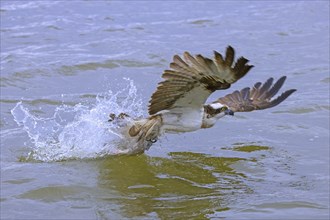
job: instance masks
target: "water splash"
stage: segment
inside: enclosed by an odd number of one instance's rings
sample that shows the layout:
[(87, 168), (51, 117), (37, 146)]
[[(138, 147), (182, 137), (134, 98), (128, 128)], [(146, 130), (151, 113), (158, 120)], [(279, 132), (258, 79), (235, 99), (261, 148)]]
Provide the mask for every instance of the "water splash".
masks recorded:
[(120, 149), (120, 143), (126, 141), (120, 133), (118, 125), (108, 122), (108, 116), (110, 112), (117, 114), (124, 112), (128, 114), (133, 118), (143, 117), (142, 102), (138, 96), (136, 88), (131, 80), (127, 79), (128, 83), (127, 87), (116, 93), (109, 91), (105, 93), (97, 95), (94, 105), (82, 104), (81, 103), (71, 106), (63, 104), (57, 107), (51, 117), (46, 118), (38, 117), (31, 113), (28, 107), (24, 106), (22, 101), (18, 103), (11, 111), (15, 121), (20, 126), (26, 131), (32, 144), (32, 150), (27, 157), (26, 160), (51, 161), (56, 161), (74, 159), (96, 158), (108, 155), (114, 155), (126, 152)]

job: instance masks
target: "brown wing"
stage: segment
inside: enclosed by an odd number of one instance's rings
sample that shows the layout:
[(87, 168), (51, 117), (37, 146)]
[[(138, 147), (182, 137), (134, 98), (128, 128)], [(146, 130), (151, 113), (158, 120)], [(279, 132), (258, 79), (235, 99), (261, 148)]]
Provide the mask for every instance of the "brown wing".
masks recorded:
[(273, 107), (279, 104), (283, 101), (294, 92), (297, 90), (295, 89), (291, 89), (284, 92), (279, 96), (274, 99), (272, 99), (277, 93), (280, 89), (286, 80), (286, 76), (282, 76), (272, 87), (273, 82), (273, 78), (269, 78), (263, 85), (261, 82), (256, 83), (252, 88), (245, 88), (240, 91), (236, 91), (223, 97), (218, 99), (215, 103), (218, 102), (229, 107), (232, 111), (237, 112), (247, 112), (255, 110), (259, 110)]
[(157, 89), (151, 97), (149, 108), (149, 114), (152, 115), (162, 110), (177, 108), (198, 108), (202, 107), (209, 95), (216, 90), (225, 89), (229, 88), (231, 84), (244, 76), (253, 66), (251, 65), (247, 65), (248, 60), (241, 56), (233, 65), (235, 53), (234, 50), (231, 46), (228, 46), (226, 52), (225, 60), (220, 53), (214, 51), (214, 59), (212, 60), (201, 55), (193, 56), (187, 52), (184, 53), (183, 58), (177, 55), (173, 56), (173, 61), (170, 65), (171, 70), (165, 70), (162, 76), (165, 81), (160, 82)]

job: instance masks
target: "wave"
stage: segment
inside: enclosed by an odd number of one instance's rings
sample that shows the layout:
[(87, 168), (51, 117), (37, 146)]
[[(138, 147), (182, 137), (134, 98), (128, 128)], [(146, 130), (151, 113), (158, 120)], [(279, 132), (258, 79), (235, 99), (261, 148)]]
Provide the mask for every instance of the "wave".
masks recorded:
[(133, 118), (139, 118), (143, 117), (142, 100), (138, 97), (136, 88), (132, 80), (124, 79), (128, 82), (127, 86), (118, 92), (114, 93), (110, 90), (105, 93), (97, 94), (95, 98), (95, 102), (92, 106), (80, 103), (73, 105), (61, 104), (57, 106), (51, 117), (42, 117), (35, 115), (35, 111), (26, 106), (22, 101), (18, 102), (11, 112), (16, 123), (27, 133), (31, 143), (31, 152), (26, 156), (25, 160), (33, 160), (49, 162), (50, 161), (58, 161), (74, 159), (89, 159), (126, 153), (130, 153), (128, 149), (123, 150), (123, 145), (128, 144), (124, 137), (120, 133), (119, 125), (108, 122), (109, 113), (119, 114), (123, 112), (127, 113)]

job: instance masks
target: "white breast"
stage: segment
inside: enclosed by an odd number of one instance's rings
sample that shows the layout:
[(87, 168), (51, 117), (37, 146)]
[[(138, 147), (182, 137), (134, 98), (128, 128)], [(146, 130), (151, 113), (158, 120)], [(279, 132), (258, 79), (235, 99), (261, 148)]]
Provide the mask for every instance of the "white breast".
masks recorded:
[(185, 132), (194, 131), (200, 129), (202, 124), (204, 110), (203, 108), (197, 109), (199, 108), (175, 108), (177, 109), (173, 109), (166, 111), (162, 112), (163, 125), (162, 128), (165, 132)]

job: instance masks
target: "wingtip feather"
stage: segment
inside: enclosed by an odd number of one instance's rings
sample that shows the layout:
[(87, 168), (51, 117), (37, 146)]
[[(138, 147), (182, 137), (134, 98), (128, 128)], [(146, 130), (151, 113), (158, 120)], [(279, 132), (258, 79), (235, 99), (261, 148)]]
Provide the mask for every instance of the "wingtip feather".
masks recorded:
[(290, 95), (296, 91), (298, 90), (295, 89), (292, 89), (288, 90), (284, 92), (275, 99), (271, 101), (271, 106), (269, 107), (273, 107), (279, 104), (289, 97)]

